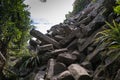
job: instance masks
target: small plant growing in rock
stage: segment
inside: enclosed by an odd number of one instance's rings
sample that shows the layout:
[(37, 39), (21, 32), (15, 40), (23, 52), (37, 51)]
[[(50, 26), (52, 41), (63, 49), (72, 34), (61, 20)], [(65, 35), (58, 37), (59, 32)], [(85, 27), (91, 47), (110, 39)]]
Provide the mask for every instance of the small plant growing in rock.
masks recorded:
[(92, 2), (96, 2), (96, 0), (92, 0)]
[(101, 36), (97, 38), (97, 41), (101, 42), (101, 46), (103, 44), (107, 44), (107, 47), (110, 49), (120, 49), (120, 23), (118, 23), (113, 20), (113, 25), (107, 22), (106, 23), (109, 27), (109, 29), (106, 29), (98, 33), (100, 36), (101, 34)]
[(116, 2), (117, 6), (115, 7), (114, 8), (114, 12), (118, 14), (119, 16), (120, 14), (120, 0), (117, 0)]
[(97, 34), (98, 37), (97, 37), (96, 41), (99, 43), (98, 48), (106, 46), (105, 47), (105, 48), (101, 53), (102, 58), (102, 62), (101, 64), (105, 65), (103, 66), (108, 66), (103, 70), (105, 71), (105, 75), (108, 75), (109, 78), (111, 78), (111, 80), (113, 80), (113, 79), (115, 75), (115, 74), (113, 75), (112, 73), (116, 73), (119, 68), (119, 67), (118, 63), (119, 65), (120, 55), (120, 23), (118, 23), (113, 20), (113, 23), (111, 24), (107, 22), (106, 23), (108, 26), (108, 28), (104, 28), (106, 29), (102, 31)]

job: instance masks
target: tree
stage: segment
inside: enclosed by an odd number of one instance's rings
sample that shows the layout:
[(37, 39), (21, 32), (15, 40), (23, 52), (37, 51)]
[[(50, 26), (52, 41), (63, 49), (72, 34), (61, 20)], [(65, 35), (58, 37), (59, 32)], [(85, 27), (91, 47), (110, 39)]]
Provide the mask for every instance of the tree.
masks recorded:
[[(8, 53), (8, 51), (20, 52), (21, 48), (24, 47), (25, 43), (27, 43), (27, 42), (29, 38), (29, 30), (33, 27), (29, 24), (31, 23), (30, 17), (30, 13), (28, 12), (28, 8), (27, 8), (28, 6), (23, 3), (25, 1), (23, 0), (0, 0), (0, 49), (1, 55), (5, 58), (7, 57)], [(0, 73), (1, 73), (5, 64), (5, 60), (4, 62), (1, 61), (2, 59), (0, 56), (0, 60), (2, 64), (4, 65), (0, 66)], [(0, 76), (1, 78), (1, 74)]]
[(92, 0), (75, 0), (75, 2), (73, 4), (73, 9), (72, 14), (76, 14), (82, 10), (83, 10), (83, 9), (86, 5), (87, 4)]

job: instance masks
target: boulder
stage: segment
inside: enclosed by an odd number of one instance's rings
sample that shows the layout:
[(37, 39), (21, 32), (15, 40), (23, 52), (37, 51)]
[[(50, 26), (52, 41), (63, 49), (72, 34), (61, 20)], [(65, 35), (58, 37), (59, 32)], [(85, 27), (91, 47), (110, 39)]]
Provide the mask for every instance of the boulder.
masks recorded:
[(84, 54), (85, 53), (81, 53), (77, 51), (79, 50), (76, 50), (72, 52), (72, 56), (76, 57), (76, 62), (80, 63), (83, 62), (86, 57)]
[(54, 75), (57, 75), (65, 71), (66, 69), (67, 71), (67, 68), (65, 64), (58, 62), (54, 65)]
[(76, 50), (72, 52), (72, 55), (76, 57), (78, 61), (80, 58), (80, 52), (79, 54), (78, 50)]
[(63, 54), (59, 54), (57, 58), (57, 61), (60, 62), (65, 63), (63, 64), (69, 65), (75, 62), (77, 58), (74, 56), (71, 55), (73, 54), (65, 53), (61, 53)]
[(47, 73), (45, 79), (46, 80), (52, 80), (54, 78), (55, 80), (56, 76), (57, 75), (65, 71), (66, 70), (67, 70), (66, 64), (65, 66), (63, 63), (57, 62), (56, 63), (55, 59), (50, 59), (48, 63)]
[(68, 69), (74, 78), (76, 80), (92, 80), (92, 79), (85, 68), (84, 68), (78, 64), (71, 64), (68, 68)]
[(69, 25), (65, 24), (63, 24), (62, 28), (64, 29), (66, 36), (72, 32), (71, 27), (70, 29)]
[(48, 65), (46, 75), (45, 80), (51, 80), (54, 75), (54, 71), (55, 61), (54, 59), (50, 59), (48, 63)]
[(59, 41), (64, 39), (65, 38), (61, 35), (55, 35), (54, 38), (56, 41)]
[(45, 72), (46, 71), (39, 71), (36, 75), (34, 79), (35, 80), (44, 80)]
[(66, 52), (68, 52), (68, 49), (66, 48), (62, 48), (60, 49), (56, 49), (50, 52), (50, 54), (54, 57), (56, 57), (60, 54)]
[(75, 80), (69, 71), (65, 71), (63, 72), (58, 76), (58, 80)]
[(77, 48), (77, 44), (76, 46), (78, 40), (76, 39), (75, 39), (66, 47), (70, 50), (75, 50)]
[(94, 19), (93, 21), (92, 21), (86, 26), (84, 28), (86, 31), (86, 36), (90, 36), (92, 33), (100, 28), (101, 28), (101, 25), (102, 27), (105, 23), (105, 19), (103, 15), (101, 15), (105, 12), (102, 10)]
[(37, 46), (36, 50), (37, 48), (37, 53), (42, 52), (53, 50), (54, 50), (53, 45), (54, 44), (45, 44), (47, 45)]
[(80, 24), (84, 24), (85, 25), (89, 24), (90, 21), (92, 21), (92, 18), (93, 17), (89, 16), (85, 18), (78, 23)]
[(68, 46), (74, 39), (76, 39), (77, 32), (78, 34), (80, 31), (80, 29), (77, 29), (73, 31), (67, 36), (62, 40), (61, 39), (60, 44), (64, 47)]
[(47, 52), (45, 53), (41, 56), (42, 62), (40, 63), (45, 64), (46, 64), (50, 58), (57, 58), (58, 55), (64, 52), (68, 52), (68, 49), (67, 48), (63, 48), (61, 49), (56, 49), (50, 52)]
[[(80, 52), (84, 51), (91, 43), (93, 43), (95, 36), (98, 32), (102, 30), (102, 28), (101, 28), (97, 30), (91, 34), (92, 35), (86, 38), (81, 38), (83, 39), (79, 38), (78, 43), (78, 48)], [(81, 42), (81, 40), (82, 40), (82, 41)]]
[(88, 54), (93, 52), (94, 51), (94, 47), (90, 46), (91, 47), (87, 47), (87, 52)]
[(82, 66), (87, 69), (90, 70), (94, 69), (92, 68), (92, 64), (90, 62), (86, 61), (87, 62), (82, 62), (81, 65)]
[(82, 11), (81, 12), (79, 18), (77, 20), (78, 22), (86, 18), (89, 13), (95, 8), (93, 7), (88, 7), (90, 8), (86, 8)]
[(47, 44), (53, 44), (54, 47), (59, 48), (60, 48), (60, 44), (55, 40), (45, 35), (39, 31), (38, 31), (34, 29), (33, 28), (30, 32), (30, 34), (38, 39), (43, 42)]
[(41, 43), (39, 43), (39, 42), (32, 39), (30, 39), (29, 43), (31, 47), (32, 45), (35, 49), (37, 46), (37, 45), (41, 45)]

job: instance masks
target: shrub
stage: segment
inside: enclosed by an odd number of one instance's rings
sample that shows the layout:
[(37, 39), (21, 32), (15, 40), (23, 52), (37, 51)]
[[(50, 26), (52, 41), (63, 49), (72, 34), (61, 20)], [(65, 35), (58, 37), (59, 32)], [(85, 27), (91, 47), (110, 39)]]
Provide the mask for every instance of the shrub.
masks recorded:
[(109, 29), (106, 29), (98, 33), (98, 35), (99, 35), (101, 36), (97, 38), (97, 42), (98, 40), (100, 42), (100, 46), (101, 45), (107, 44), (107, 48), (110, 50), (113, 49), (111, 50), (116, 49), (120, 49), (120, 23), (116, 23), (113, 19), (113, 25), (107, 22), (106, 23), (109, 27)]
[(119, 16), (120, 12), (120, 0), (117, 0), (116, 2), (117, 6), (115, 7), (114, 8), (115, 14), (116, 12)]

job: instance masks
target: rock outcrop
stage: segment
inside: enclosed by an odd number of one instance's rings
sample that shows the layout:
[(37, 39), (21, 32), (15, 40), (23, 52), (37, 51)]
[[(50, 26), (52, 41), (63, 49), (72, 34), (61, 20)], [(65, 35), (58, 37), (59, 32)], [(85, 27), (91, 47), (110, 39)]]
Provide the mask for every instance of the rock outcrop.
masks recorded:
[[(30, 43), (29, 49), (32, 50), (41, 56), (42, 56), (41, 61), (41, 65), (40, 69), (44, 65), (46, 65), (45, 69), (41, 70), (38, 70), (37, 74), (36, 75), (35, 80), (83, 80), (118, 80), (120, 79), (119, 74), (120, 76), (120, 63), (119, 59), (120, 55), (117, 56), (113, 59), (109, 60), (109, 58), (104, 58), (100, 53), (104, 50), (104, 46), (100, 48), (97, 47), (97, 43), (95, 43), (95, 36), (98, 32), (103, 30), (104, 28), (102, 27), (106, 26), (105, 21), (111, 21), (108, 19), (117, 19), (118, 16), (113, 13), (112, 12), (112, 7), (115, 3), (114, 4), (115, 0), (96, 0), (96, 2), (91, 1), (83, 10), (69, 19), (65, 20), (64, 23), (61, 23), (52, 27), (46, 34), (42, 34), (42, 33), (34, 29), (30, 31), (30, 34), (34, 37), (38, 39), (36, 40), (30, 40), (31, 45)], [(111, 68), (112, 70), (113, 73), (109, 73)], [(103, 65), (103, 62), (107, 62), (105, 63)], [(43, 76), (44, 73), (44, 78)]]

